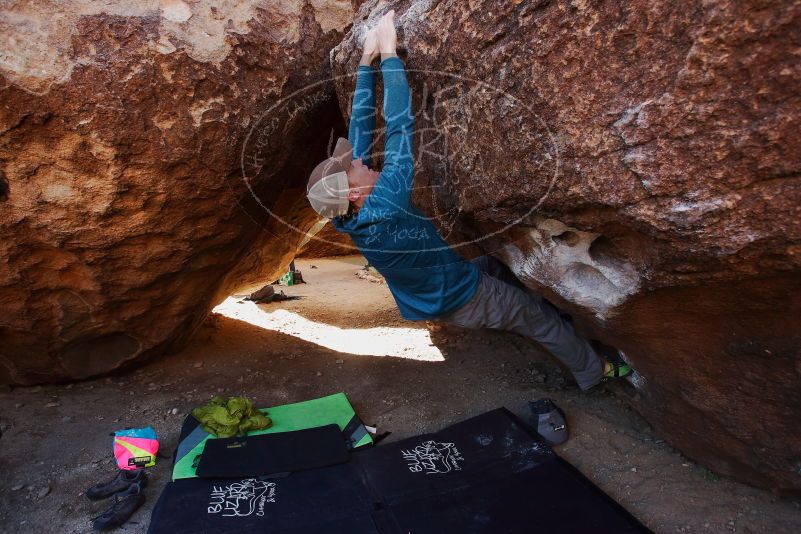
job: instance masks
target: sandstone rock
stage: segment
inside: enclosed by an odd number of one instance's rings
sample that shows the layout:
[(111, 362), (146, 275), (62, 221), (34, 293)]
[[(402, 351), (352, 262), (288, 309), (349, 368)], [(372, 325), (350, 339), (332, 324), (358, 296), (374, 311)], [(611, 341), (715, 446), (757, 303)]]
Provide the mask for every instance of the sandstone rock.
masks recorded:
[[(801, 4), (791, 1), (631, 2), (627, 3), (531, 0), (456, 2), (441, 0), (406, 0), (393, 3), (412, 84), (416, 121), (416, 203), (434, 219), (453, 246), (477, 245), (505, 260), (527, 285), (573, 312), (587, 333), (624, 348), (637, 370), (632, 401), (663, 436), (689, 456), (722, 473), (756, 485), (786, 491), (801, 491), (801, 428), (799, 424), (801, 372), (801, 137), (797, 133), (801, 104), (799, 58)], [(347, 111), (360, 52), (358, 44), (373, 19), (368, 14), (377, 2), (366, 2), (348, 36), (332, 53), (341, 110)]]
[[(0, 13), (0, 76), (0, 179), (9, 186), (0, 210), (0, 382), (31, 383), (89, 377), (182, 346), (215, 303), (239, 286), (277, 276), (286, 269), (305, 230), (319, 219), (301, 198), (309, 169), (326, 154), (324, 129), (341, 134), (342, 122), (330, 85), (318, 85), (295, 107), (286, 107), (284, 97), (327, 76), (327, 55), (353, 17), (350, 1), (237, 1), (221, 5), (211, 1), (75, 2), (10, 3)], [(315, 133), (310, 135), (309, 119), (314, 118)]]

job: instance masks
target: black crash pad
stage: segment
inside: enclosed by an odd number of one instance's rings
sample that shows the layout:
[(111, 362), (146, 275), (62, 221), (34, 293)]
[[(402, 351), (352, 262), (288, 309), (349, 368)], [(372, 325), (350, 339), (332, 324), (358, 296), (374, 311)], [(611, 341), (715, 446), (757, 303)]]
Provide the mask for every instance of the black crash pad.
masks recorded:
[(353, 456), (364, 474), (377, 510), (374, 516), (383, 534), (419, 534), (451, 532), (484, 533), (624, 533), (649, 532), (645, 527), (568, 463), (555, 455), (544, 441), (505, 409), (498, 409), (456, 424), (438, 432), (383, 445)]
[[(262, 481), (276, 486), (258, 486), (258, 492), (274, 492), (273, 500), (262, 505), (248, 488), (240, 498), (219, 479), (189, 479), (170, 482), (154, 511), (149, 534), (214, 533), (324, 533), (435, 534), (449, 533), (492, 534), (565, 533), (592, 532), (598, 534), (649, 532), (643, 525), (565, 461), (556, 456), (542, 439), (505, 409), (497, 409), (435, 432), (351, 453), (350, 463), (294, 473), (285, 478)], [(251, 510), (255, 499), (257, 512), (241, 513), (232, 510)], [(225, 517), (220, 508), (232, 511)]]
[(344, 437), (337, 424), (333, 424), (295, 431), (239, 437), (216, 439), (206, 441), (196, 472), (199, 477), (244, 477), (305, 470), (324, 467), (347, 462), (349, 458)]
[(267, 533), (316, 534), (326, 533), (337, 534), (378, 534), (371, 517), (372, 505), (356, 472), (348, 463), (295, 473), (282, 478), (194, 478), (182, 479), (168, 483), (153, 511), (148, 534), (244, 534)]

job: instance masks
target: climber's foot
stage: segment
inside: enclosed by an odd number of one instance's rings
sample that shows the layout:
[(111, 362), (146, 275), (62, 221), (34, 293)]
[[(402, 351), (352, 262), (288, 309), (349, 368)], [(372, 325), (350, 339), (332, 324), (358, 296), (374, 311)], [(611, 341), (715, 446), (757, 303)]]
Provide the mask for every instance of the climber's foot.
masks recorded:
[(614, 361), (604, 360), (604, 366), (602, 378), (602, 382), (608, 382), (608, 381), (626, 377), (630, 375), (633, 371), (630, 365), (621, 359), (618, 361)]

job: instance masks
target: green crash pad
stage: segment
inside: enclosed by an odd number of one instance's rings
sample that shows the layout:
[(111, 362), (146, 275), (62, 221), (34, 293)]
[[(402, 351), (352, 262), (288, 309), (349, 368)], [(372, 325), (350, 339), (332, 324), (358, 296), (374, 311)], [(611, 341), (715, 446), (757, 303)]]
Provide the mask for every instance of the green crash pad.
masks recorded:
[[(340, 392), (332, 395), (296, 403), (260, 409), (272, 419), (273, 425), (267, 429), (250, 432), (246, 435), (256, 435), (307, 429), (336, 423), (342, 431), (346, 431), (353, 449), (373, 444), (372, 438), (356, 415), (346, 395)], [(183, 425), (173, 470), (173, 480), (197, 477), (196, 472), (197, 461), (202, 453), (207, 439), (217, 439), (203, 430), (199, 423), (193, 416), (188, 415)]]

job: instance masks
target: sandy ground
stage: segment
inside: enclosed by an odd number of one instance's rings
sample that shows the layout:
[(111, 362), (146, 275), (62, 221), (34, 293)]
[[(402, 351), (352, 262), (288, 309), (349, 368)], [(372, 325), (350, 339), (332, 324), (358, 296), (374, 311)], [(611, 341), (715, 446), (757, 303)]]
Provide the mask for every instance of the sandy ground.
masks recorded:
[[(567, 412), (572, 439), (556, 450), (657, 533), (692, 532), (801, 533), (801, 504), (715, 476), (683, 456), (651, 432), (649, 425), (626, 406), (627, 385), (607, 386), (582, 394), (546, 353), (530, 342), (505, 333), (435, 329), (430, 336), (424, 324), (402, 321), (385, 286), (354, 276), (365, 260), (358, 258), (299, 260), (298, 264), (308, 284), (281, 289), (303, 299), (257, 306), (230, 298), (203, 326), (187, 349), (128, 374), (63, 386), (6, 389), (0, 392), (0, 473), (0, 532), (71, 533), (90, 532), (90, 518), (100, 513), (107, 504), (88, 502), (82, 491), (91, 484), (115, 475), (109, 433), (124, 427), (153, 425), (166, 452), (172, 454), (183, 415), (215, 394), (249, 396), (263, 407), (345, 391), (364, 421), (391, 431), (393, 440), (432, 430), (502, 405), (515, 409), (529, 400), (545, 396), (555, 399)], [(148, 501), (120, 531), (145, 533), (152, 507), (170, 476), (170, 461), (164, 460), (149, 471)]]

